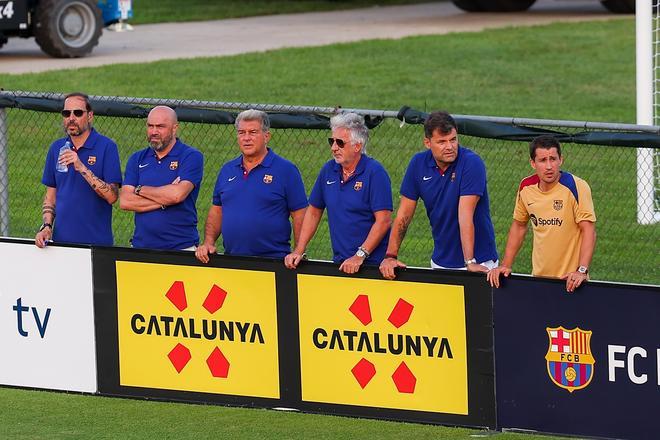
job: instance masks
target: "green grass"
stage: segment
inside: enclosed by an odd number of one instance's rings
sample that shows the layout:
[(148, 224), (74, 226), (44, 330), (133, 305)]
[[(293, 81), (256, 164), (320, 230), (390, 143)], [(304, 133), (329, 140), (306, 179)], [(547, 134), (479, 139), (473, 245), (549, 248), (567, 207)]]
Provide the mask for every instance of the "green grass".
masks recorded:
[[(222, 438), (241, 439), (330, 439), (361, 440), (378, 438), (383, 440), (404, 438), (468, 440), (480, 435), (480, 431), (468, 429), (297, 413), (257, 409), (231, 408), (209, 405), (196, 405), (156, 402), (4, 388), (0, 388), (0, 412), (2, 419), (0, 426), (0, 438), (21, 440), (38, 439), (214, 439)], [(493, 437), (499, 440), (520, 440), (561, 439), (557, 437), (503, 433)]]
[[(90, 94), (306, 105), (386, 109), (395, 110), (405, 104), (425, 111), (444, 107), (453, 113), (634, 123), (634, 22), (630, 18), (601, 22), (558, 24), (527, 28), (510, 28), (483, 32), (372, 41), (315, 48), (290, 49), (228, 57), (123, 65), (26, 75), (0, 75), (0, 83), (7, 90), (69, 91), (80, 88)], [(635, 221), (634, 150), (567, 145), (565, 168), (591, 183), (598, 218), (598, 242), (592, 271), (594, 278), (660, 284), (660, 260), (656, 247), (659, 226), (638, 226)], [(38, 223), (42, 189), (37, 183), (40, 179), (45, 146), (58, 136), (58, 118), (54, 115), (10, 111), (11, 140), (14, 153), (10, 155), (12, 227), (29, 237)], [(523, 143), (463, 138), (465, 144), (476, 149), (484, 158), (488, 167), (492, 214), (499, 248), (502, 253), (511, 217), (515, 190), (521, 178), (531, 173)], [(232, 127), (223, 127), (183, 123), (181, 137), (204, 151), (208, 161), (198, 204), (199, 217), (202, 224), (210, 201), (210, 194), (219, 166), (238, 152)], [(400, 128), (392, 121), (373, 131), (370, 153), (384, 164), (392, 176), (395, 198), (408, 158), (422, 147), (420, 126)], [(275, 130), (272, 143), (279, 153), (300, 165), (308, 191), (322, 163), (329, 159), (323, 131)], [(119, 141), (124, 164), (129, 154), (145, 145), (142, 120), (98, 118), (97, 128)], [(420, 206), (401, 253), (408, 264), (427, 267), (431, 246), (427, 217)], [(116, 212), (115, 225), (119, 244), (126, 244), (132, 227), (132, 214)], [(323, 226), (313, 243), (312, 258), (330, 258), (327, 230)], [(529, 238), (514, 269), (520, 272), (530, 272)], [(650, 269), (636, 263), (640, 258), (649, 262)]]
[(187, 0), (183, 2), (176, 0), (138, 0), (133, 3), (133, 18), (129, 23), (138, 24), (169, 22), (181, 22), (205, 20), (213, 20), (264, 15), (340, 10), (366, 7), (404, 4), (423, 3), (423, 0), (358, 0), (354, 1), (344, 0), (250, 0), (236, 1), (224, 0), (220, 1), (198, 0)]

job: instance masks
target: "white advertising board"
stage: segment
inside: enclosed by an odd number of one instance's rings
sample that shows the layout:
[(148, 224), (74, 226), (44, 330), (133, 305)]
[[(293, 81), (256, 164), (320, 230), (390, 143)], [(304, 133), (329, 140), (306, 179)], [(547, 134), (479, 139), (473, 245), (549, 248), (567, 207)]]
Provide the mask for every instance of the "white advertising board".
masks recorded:
[(0, 242), (0, 384), (51, 389), (90, 392), (97, 392), (91, 249), (56, 247), (40, 249), (30, 243), (16, 243)]

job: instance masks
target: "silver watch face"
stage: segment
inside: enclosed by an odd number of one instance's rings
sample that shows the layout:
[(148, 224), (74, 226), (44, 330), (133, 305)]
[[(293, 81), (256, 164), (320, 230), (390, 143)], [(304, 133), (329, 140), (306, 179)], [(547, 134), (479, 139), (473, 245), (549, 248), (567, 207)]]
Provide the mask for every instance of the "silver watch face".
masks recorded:
[(586, 267), (582, 266), (581, 265), (578, 269), (578, 272), (584, 274), (586, 274), (588, 270)]
[(358, 249), (355, 255), (361, 258), (365, 258), (366, 257), (366, 253), (361, 249)]

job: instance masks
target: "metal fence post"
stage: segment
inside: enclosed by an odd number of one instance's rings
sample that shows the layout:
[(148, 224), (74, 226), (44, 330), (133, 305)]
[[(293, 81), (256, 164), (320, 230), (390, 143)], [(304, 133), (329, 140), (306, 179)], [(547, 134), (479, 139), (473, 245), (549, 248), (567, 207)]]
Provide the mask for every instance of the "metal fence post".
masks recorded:
[(0, 108), (0, 236), (9, 236), (9, 187), (8, 164), (9, 132), (7, 124), (7, 114), (5, 108)]

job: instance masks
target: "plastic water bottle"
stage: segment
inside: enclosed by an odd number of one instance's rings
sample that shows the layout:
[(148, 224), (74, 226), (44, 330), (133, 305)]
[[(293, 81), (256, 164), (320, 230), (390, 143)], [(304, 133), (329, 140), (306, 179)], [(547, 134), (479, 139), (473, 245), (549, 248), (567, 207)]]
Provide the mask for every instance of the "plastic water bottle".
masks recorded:
[(70, 150), (72, 146), (71, 141), (67, 140), (64, 145), (60, 148), (58, 156), (58, 160), (56, 165), (56, 169), (58, 172), (62, 172), (64, 173), (68, 172), (68, 166), (60, 163), (59, 159), (64, 152)]

